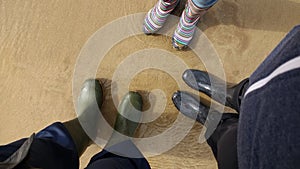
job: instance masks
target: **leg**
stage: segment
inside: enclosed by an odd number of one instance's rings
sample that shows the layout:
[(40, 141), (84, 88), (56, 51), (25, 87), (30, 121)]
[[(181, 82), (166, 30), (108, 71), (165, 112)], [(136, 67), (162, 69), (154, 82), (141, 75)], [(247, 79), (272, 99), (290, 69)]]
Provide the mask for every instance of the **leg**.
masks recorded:
[[(18, 169), (31, 168), (38, 168), (49, 169), (53, 168), (62, 169), (66, 168), (75, 169), (79, 169), (79, 157), (77, 152), (76, 147), (68, 131), (62, 123), (57, 122), (47, 127), (35, 135), (33, 135), (28, 139), (23, 139), (10, 144), (5, 146), (0, 146), (0, 155), (1, 159), (0, 168), (14, 168)], [(15, 156), (14, 154), (20, 154)]]
[[(16, 167), (22, 168), (26, 165), (45, 169), (50, 168), (64, 169), (62, 168), (77, 169), (79, 166), (79, 157), (92, 142), (90, 138), (86, 134), (81, 126), (77, 118), (64, 123), (57, 122), (47, 127), (29, 139), (24, 139), (6, 146), (0, 147), (5, 154), (0, 153), (0, 157), (4, 157), (4, 163), (0, 163), (0, 167), (14, 161), (14, 166), (19, 165)], [(94, 107), (100, 107), (102, 103), (102, 89), (99, 80), (87, 80), (84, 84), (78, 100), (79, 116), (80, 119), (83, 124), (88, 123), (96, 130), (97, 124), (94, 119), (97, 112)], [(15, 152), (26, 155), (21, 158), (17, 156), (12, 156)], [(30, 139), (30, 143), (25, 143)]]
[(156, 32), (161, 28), (162, 28), (166, 20), (169, 15), (173, 10), (176, 6), (178, 4), (179, 0), (159, 0), (157, 3), (147, 14), (144, 21), (144, 25), (143, 30), (145, 34), (152, 34)]
[[(173, 102), (178, 110), (183, 114), (188, 117), (194, 119), (201, 124), (206, 126), (207, 129), (210, 129), (211, 124), (218, 124), (217, 128), (213, 132), (211, 136), (206, 136), (208, 144), (211, 146), (212, 150), (217, 161), (220, 169), (233, 169), (238, 168), (237, 157), (237, 133), (238, 119), (239, 115), (230, 113), (220, 113), (217, 111), (212, 109), (209, 114), (209, 108), (200, 102), (200, 100), (186, 92), (179, 92), (174, 93), (173, 98)], [(215, 121), (220, 120), (221, 121)]]
[(90, 79), (85, 81), (81, 90), (77, 103), (78, 111), (78, 118), (65, 122), (63, 124), (66, 128), (70, 134), (75, 143), (78, 154), (81, 156), (88, 146), (92, 144), (93, 143), (90, 137), (86, 133), (83, 128), (84, 126), (86, 130), (88, 128), (89, 132), (93, 132), (96, 133), (97, 127), (97, 114), (100, 113), (99, 110), (103, 102), (103, 93), (101, 85), (99, 81), (94, 79)]
[(142, 157), (142, 155), (133, 143), (129, 140), (128, 140), (117, 144), (109, 148), (106, 147), (105, 150), (102, 151), (94, 156), (91, 160), (87, 167), (87, 169), (96, 169), (100, 168), (111, 169), (150, 169), (150, 165), (149, 164), (145, 158), (138, 158), (126, 157), (126, 156), (131, 154), (124, 155), (120, 155), (120, 151), (122, 153), (125, 148), (132, 153), (131, 155), (139, 156)]
[(257, 81), (267, 76), (273, 72), (274, 70), (284, 63), (300, 55), (300, 25), (298, 25), (293, 28), (286, 36), (276, 47), (271, 53), (260, 65), (251, 76), (249, 80), (251, 85)]
[[(259, 169), (266, 168), (278, 169), (285, 168), (299, 168), (300, 164), (300, 136), (299, 132), (300, 128), (300, 107), (299, 103), (300, 97), (300, 90), (299, 86), (300, 82), (300, 53), (300, 28), (298, 25), (289, 33), (250, 77), (249, 89), (248, 89), (241, 105), (241, 112), (238, 135), (238, 146), (239, 166), (242, 168), (255, 168)], [(291, 65), (286, 66), (287, 62), (292, 63), (298, 67), (290, 70)], [(261, 84), (259, 88), (253, 89), (257, 84)], [(279, 66), (283, 71), (278, 74)], [(260, 83), (268, 79), (268, 83)]]
[(63, 124), (69, 132), (71, 137), (74, 141), (77, 151), (80, 157), (86, 149), (91, 143), (91, 141), (90, 139), (82, 128), (80, 124), (78, 118), (71, 120), (63, 123)]
[(211, 7), (215, 4), (216, 4), (218, 0), (192, 0), (192, 1), (197, 7), (201, 8), (205, 8), (206, 9)]
[[(118, 115), (114, 127), (114, 131), (110, 139), (105, 147), (103, 151), (94, 156), (87, 167), (87, 169), (96, 169), (100, 168), (113, 169), (150, 169), (148, 162), (130, 139), (130, 138), (135, 136), (135, 132), (138, 127), (141, 116), (142, 104), (142, 100), (141, 96), (137, 93), (133, 92), (129, 92), (123, 99), (121, 103), (118, 108)], [(126, 119), (125, 117), (131, 117), (131, 120)]]
[(233, 117), (228, 119), (222, 120), (222, 121), (212, 135), (207, 141), (207, 142), (210, 146), (216, 159), (218, 163), (218, 168), (221, 169), (237, 169), (238, 167), (237, 154), (237, 135), (238, 119), (237, 117)]
[(189, 44), (193, 37), (196, 26), (200, 18), (206, 13), (208, 9), (214, 5), (217, 1), (218, 0), (188, 0), (186, 6), (185, 10), (183, 12), (178, 25), (173, 36), (172, 41), (173, 47), (180, 50), (186, 48), (188, 44)]
[(47, 127), (41, 131), (36, 134), (35, 139), (33, 143), (30, 148), (29, 154), (29, 164), (34, 167), (39, 168), (47, 169), (48, 168), (68, 168), (75, 169), (79, 168), (79, 156), (77, 147), (70, 133), (66, 127), (61, 123), (57, 122)]

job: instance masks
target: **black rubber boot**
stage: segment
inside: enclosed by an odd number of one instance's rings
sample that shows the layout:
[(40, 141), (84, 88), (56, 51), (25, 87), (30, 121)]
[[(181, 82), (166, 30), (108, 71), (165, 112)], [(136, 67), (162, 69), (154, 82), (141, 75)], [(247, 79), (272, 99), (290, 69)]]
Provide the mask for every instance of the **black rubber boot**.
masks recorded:
[[(212, 109), (209, 114), (209, 112), (210, 108), (201, 103), (199, 99), (186, 92), (181, 91), (177, 91), (177, 92), (173, 94), (172, 100), (175, 106), (181, 113), (190, 118), (195, 120), (203, 125), (207, 127), (211, 124), (216, 120), (220, 120), (219, 124), (220, 123), (224, 120), (234, 117), (238, 116), (238, 114), (230, 113), (221, 113), (216, 110)], [(221, 121), (220, 119), (221, 116)]]
[[(208, 73), (208, 72), (198, 70), (190, 69), (188, 70), (187, 70), (183, 73), (182, 77), (186, 84), (192, 88), (201, 92), (202, 92), (210, 97), (214, 96), (214, 100), (222, 104), (222, 100), (226, 99), (225, 101), (225, 105), (234, 109), (239, 113), (241, 101), (248, 87), (249, 82), (248, 78), (243, 80), (238, 84), (236, 84), (228, 83), (218, 77)], [(222, 86), (226, 85), (226, 91), (222, 90)]]

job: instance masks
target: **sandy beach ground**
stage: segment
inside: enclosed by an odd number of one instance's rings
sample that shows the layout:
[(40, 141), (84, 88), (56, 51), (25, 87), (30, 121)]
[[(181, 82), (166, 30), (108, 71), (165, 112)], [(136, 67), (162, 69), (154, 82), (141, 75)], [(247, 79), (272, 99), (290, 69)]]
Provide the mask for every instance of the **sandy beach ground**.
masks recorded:
[[(118, 18), (131, 14), (148, 11), (156, 2), (156, 0), (57, 0), (38, 1), (34, 0), (0, 0), (0, 111), (0, 144), (4, 144), (29, 135), (56, 121), (65, 121), (76, 117), (73, 103), (72, 88), (72, 81), (76, 60), (84, 44), (95, 31)], [(299, 24), (300, 12), (300, 0), (220, 0), (202, 19), (198, 26), (204, 32), (215, 48), (224, 67), (227, 80), (231, 82), (237, 82), (250, 75), (280, 41), (295, 25)], [(176, 147), (158, 156), (147, 158), (154, 169), (192, 168), (215, 169), (216, 163), (210, 149), (206, 143), (199, 143), (198, 139), (202, 126), (196, 123), (190, 132)], [(170, 43), (171, 39), (164, 36), (151, 36), (139, 35), (124, 40), (117, 44), (107, 53), (97, 73), (97, 78), (111, 79), (116, 68), (127, 56), (139, 50), (147, 48), (159, 48), (170, 52), (182, 59), (191, 68), (204, 69), (203, 63), (190, 51), (177, 51), (173, 50)], [(177, 118), (178, 112), (173, 106), (170, 98), (173, 92), (179, 89), (175, 80), (166, 73), (158, 70), (148, 69), (135, 76), (130, 85), (131, 90), (145, 90), (144, 97), (154, 89), (160, 89), (164, 92), (167, 99), (165, 109), (159, 118), (152, 122), (141, 126), (142, 136), (151, 136), (159, 134), (169, 128)], [(95, 145), (89, 148), (81, 159), (81, 168), (85, 167), (92, 155), (98, 152), (102, 148)], [(183, 8), (183, 1), (175, 13), (177, 13)], [(109, 107), (109, 103), (105, 103), (104, 108)], [(109, 85), (105, 85), (105, 89), (110, 89)], [(113, 117), (108, 117), (108, 121), (112, 121)]]

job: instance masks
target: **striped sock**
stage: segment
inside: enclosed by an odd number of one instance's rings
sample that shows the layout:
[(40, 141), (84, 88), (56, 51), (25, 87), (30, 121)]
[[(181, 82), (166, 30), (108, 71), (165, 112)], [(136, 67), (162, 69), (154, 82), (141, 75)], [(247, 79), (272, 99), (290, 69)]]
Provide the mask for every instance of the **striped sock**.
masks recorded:
[(196, 26), (201, 16), (202, 16), (206, 13), (207, 9), (200, 8), (195, 5), (192, 1), (193, 0), (188, 0), (188, 1), (180, 19), (180, 21), (176, 29), (172, 39), (172, 43), (174, 48), (178, 49), (182, 49), (186, 47), (189, 44), (193, 37), (193, 35), (195, 31)]
[(144, 25), (143, 29), (145, 34), (151, 34), (157, 32), (164, 24), (167, 18), (172, 11), (176, 6), (178, 4), (179, 0), (159, 0), (157, 3), (147, 14), (144, 21)]

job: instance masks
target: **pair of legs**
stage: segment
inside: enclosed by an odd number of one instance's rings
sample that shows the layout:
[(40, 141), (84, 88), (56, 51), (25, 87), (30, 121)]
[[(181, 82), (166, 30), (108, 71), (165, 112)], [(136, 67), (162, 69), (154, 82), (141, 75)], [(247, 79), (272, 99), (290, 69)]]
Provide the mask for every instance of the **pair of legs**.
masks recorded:
[[(186, 48), (191, 41), (193, 37), (196, 26), (200, 18), (205, 14), (207, 10), (215, 4), (219, 0), (187, 0), (186, 6), (183, 12), (177, 27), (174, 33), (172, 40), (172, 44), (174, 48), (178, 49), (182, 49)], [(162, 28), (167, 19), (167, 18), (174, 9), (180, 0), (159, 0), (155, 6), (148, 12), (145, 18), (144, 25), (143, 29), (145, 34), (152, 34), (157, 32), (161, 28)]]
[[(239, 114), (223, 113), (213, 110), (209, 113), (209, 108), (192, 95), (186, 92), (176, 92), (173, 96), (173, 101), (176, 107), (185, 115), (195, 120), (209, 128), (210, 123), (217, 119), (213, 116), (217, 114), (221, 119), (216, 129), (211, 136), (207, 137), (207, 142), (210, 146), (220, 169), (233, 169), (237, 168), (244, 169), (266, 169), (283, 168), (288, 169), (295, 168), (299, 168), (300, 164), (299, 160), (300, 156), (300, 137), (299, 133), (300, 127), (300, 107), (299, 103), (300, 95), (300, 26), (296, 26), (281, 42), (258, 68), (250, 77), (249, 79), (245, 79), (238, 84), (230, 84), (206, 72), (198, 70), (188, 70), (184, 72), (183, 79), (190, 87), (209, 96), (213, 95), (215, 100), (236, 110)], [(226, 93), (222, 89), (222, 85), (226, 85)], [(225, 98), (225, 104), (221, 101)]]
[[(219, 169), (233, 169), (238, 168), (237, 153), (237, 130), (239, 118), (239, 114), (231, 113), (222, 113), (212, 108), (209, 113), (210, 108), (201, 102), (198, 98), (187, 92), (179, 91), (174, 93), (172, 99), (174, 104), (179, 111), (188, 117), (194, 119), (209, 129), (214, 123), (218, 123), (217, 127), (210, 136), (206, 135), (207, 142), (210, 146), (218, 164)], [(213, 75), (203, 71), (190, 69), (184, 72), (182, 77), (188, 86), (211, 97), (213, 95), (215, 100), (232, 108), (239, 112), (241, 103), (241, 99), (248, 87), (249, 80), (245, 79), (238, 84), (231, 84), (224, 81)], [(226, 91), (222, 91), (222, 86), (226, 85)], [(225, 97), (225, 103), (221, 102)]]
[[(63, 123), (57, 122), (49, 126), (27, 139), (22, 139), (10, 144), (4, 146), (0, 146), (0, 168), (11, 168), (22, 169), (26, 168), (61, 169), (79, 169), (79, 158), (88, 146), (92, 144), (93, 135), (97, 132), (97, 119), (99, 111), (103, 101), (102, 87), (98, 80), (87, 80), (83, 85), (78, 101), (78, 118)], [(143, 104), (142, 98), (137, 92), (129, 92), (123, 99), (118, 108), (118, 113), (114, 128), (112, 135), (104, 149), (93, 157), (87, 167), (87, 169), (97, 169), (102, 168), (109, 169), (150, 168), (147, 161), (133, 143), (128, 137), (133, 137), (138, 126), (141, 116), (141, 112)], [(125, 119), (129, 115), (135, 122)], [(89, 131), (89, 136), (85, 133)], [(126, 154), (127, 151), (132, 154)], [(139, 158), (130, 158), (132, 157), (141, 157)], [(86, 127), (83, 130), (82, 126)]]

